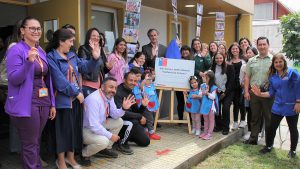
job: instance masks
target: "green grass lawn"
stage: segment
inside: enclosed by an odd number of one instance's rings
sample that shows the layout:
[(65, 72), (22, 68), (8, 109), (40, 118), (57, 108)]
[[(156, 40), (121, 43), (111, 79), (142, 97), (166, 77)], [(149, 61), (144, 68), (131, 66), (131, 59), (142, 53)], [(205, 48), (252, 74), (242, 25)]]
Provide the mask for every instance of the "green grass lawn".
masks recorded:
[(300, 169), (300, 161), (299, 157), (294, 158), (296, 159), (291, 159), (287, 157), (288, 151), (281, 150), (277, 149), (271, 151), (271, 153), (264, 155), (259, 154), (259, 150), (263, 147), (261, 146), (246, 145), (242, 143), (237, 143), (221, 150), (221, 151), (207, 158), (206, 160), (191, 169), (250, 169)]

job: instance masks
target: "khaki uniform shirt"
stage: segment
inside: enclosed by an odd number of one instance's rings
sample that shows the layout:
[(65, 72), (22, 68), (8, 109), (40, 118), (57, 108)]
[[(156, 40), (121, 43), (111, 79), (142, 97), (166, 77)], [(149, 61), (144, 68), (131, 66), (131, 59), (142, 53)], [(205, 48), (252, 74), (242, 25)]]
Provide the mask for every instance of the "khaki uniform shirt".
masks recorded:
[(249, 60), (246, 66), (246, 73), (250, 78), (250, 86), (253, 85), (261, 86), (262, 84), (268, 80), (268, 72), (270, 65), (271, 67), (272, 59), (272, 55), (270, 54), (266, 55), (268, 56), (263, 57), (263, 58), (258, 55), (255, 56)]

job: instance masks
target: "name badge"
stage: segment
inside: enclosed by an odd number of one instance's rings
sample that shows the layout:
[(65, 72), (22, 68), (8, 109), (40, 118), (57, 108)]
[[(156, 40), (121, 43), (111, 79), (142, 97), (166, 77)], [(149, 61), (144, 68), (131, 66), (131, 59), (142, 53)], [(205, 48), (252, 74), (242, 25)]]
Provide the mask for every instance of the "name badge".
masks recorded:
[(40, 88), (39, 91), (39, 97), (44, 97), (48, 96), (48, 88)]

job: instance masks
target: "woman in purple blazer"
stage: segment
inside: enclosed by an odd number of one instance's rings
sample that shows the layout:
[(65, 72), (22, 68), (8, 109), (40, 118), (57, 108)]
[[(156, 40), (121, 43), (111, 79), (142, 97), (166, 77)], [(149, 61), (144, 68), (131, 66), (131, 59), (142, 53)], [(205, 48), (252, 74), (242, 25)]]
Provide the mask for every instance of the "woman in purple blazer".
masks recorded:
[(23, 161), (23, 169), (38, 169), (42, 167), (39, 155), (40, 145), (40, 136), (48, 118), (54, 119), (56, 114), (55, 104), (51, 78), (45, 53), (38, 43), (42, 33), (42, 29), (38, 20), (31, 17), (26, 17), (21, 24), (21, 30), (22, 40), (12, 47), (7, 52), (7, 64), (8, 86), (8, 95), (5, 107), (6, 112), (9, 114), (12, 122), (17, 128), (21, 142), (22, 147), (21, 154), (21, 158)]

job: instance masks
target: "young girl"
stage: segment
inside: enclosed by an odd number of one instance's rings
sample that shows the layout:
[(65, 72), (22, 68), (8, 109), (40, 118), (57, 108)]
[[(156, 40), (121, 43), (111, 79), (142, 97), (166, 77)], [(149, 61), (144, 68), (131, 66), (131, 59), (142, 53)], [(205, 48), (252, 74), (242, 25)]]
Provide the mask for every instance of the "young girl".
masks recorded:
[(185, 110), (191, 114), (192, 120), (192, 133), (198, 136), (199, 134), (200, 136), (200, 112), (199, 114), (200, 106), (200, 101), (198, 83), (198, 78), (195, 76), (191, 76), (189, 80), (190, 85), (191, 89), (190, 89), (188, 97), (186, 103)]
[(161, 138), (159, 135), (154, 132), (153, 124), (154, 122), (154, 115), (157, 111), (159, 109), (159, 105), (158, 98), (156, 93), (156, 89), (152, 81), (153, 80), (153, 76), (151, 68), (150, 70), (147, 69), (143, 75), (142, 78), (143, 80), (140, 86), (142, 91), (144, 95), (144, 97), (148, 97), (149, 101), (149, 102), (146, 109), (143, 114), (144, 117), (146, 117), (146, 133), (148, 130), (149, 134), (149, 138), (155, 140), (160, 140)]
[(214, 72), (210, 70), (205, 73), (205, 74), (203, 78), (204, 83), (200, 85), (199, 96), (202, 97), (202, 102), (200, 110), (200, 113), (203, 114), (204, 120), (204, 131), (199, 137), (205, 140), (207, 140), (211, 139), (215, 123), (215, 114), (218, 114), (218, 102), (217, 91), (217, 87), (215, 83), (215, 77)]

